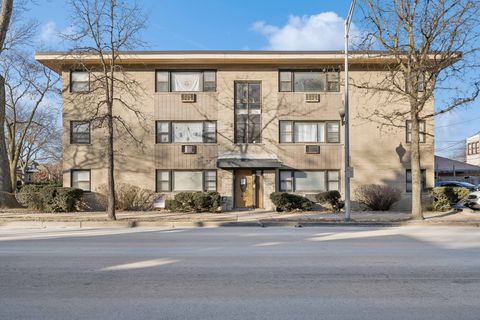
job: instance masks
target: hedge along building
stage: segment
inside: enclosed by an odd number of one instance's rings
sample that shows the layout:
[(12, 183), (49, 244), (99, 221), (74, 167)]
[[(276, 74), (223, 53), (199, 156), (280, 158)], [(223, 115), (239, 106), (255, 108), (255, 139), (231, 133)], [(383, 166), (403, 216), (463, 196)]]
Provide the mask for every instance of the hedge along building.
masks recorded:
[[(143, 114), (140, 120), (133, 114), (114, 107), (114, 112), (132, 126), (132, 133), (141, 143), (136, 142), (120, 129), (116, 132), (115, 149), (116, 182), (131, 184), (169, 196), (182, 191), (217, 191), (224, 197), (226, 209), (259, 208), (269, 209), (273, 206), (268, 196), (275, 191), (285, 191), (309, 196), (324, 190), (343, 190), (343, 128), (340, 113), (343, 103), (342, 70), (343, 56), (342, 52), (189, 51), (185, 52), (125, 52), (120, 54), (120, 63), (126, 76), (138, 82), (141, 93), (132, 101)], [(35, 59), (62, 75), (63, 81), (63, 147), (64, 185), (78, 187), (95, 193), (106, 182), (105, 131), (89, 121), (92, 117), (88, 107), (88, 98), (94, 90), (91, 80), (99, 63), (97, 56), (84, 54), (79, 56), (53, 52), (37, 54)], [(352, 85), (350, 92), (350, 106), (351, 163), (355, 170), (351, 189), (364, 184), (386, 184), (402, 190), (402, 199), (397, 205), (398, 209), (409, 209), (411, 186), (408, 119), (401, 119), (399, 125), (386, 128), (364, 118), (368, 112), (380, 107), (408, 110), (408, 101), (392, 98), (390, 93), (372, 93)], [(350, 58), (352, 83), (381, 81), (393, 61), (383, 54), (373, 55), (354, 52)], [(421, 158), (425, 187), (432, 187), (434, 182), (433, 120), (421, 123)], [(433, 101), (427, 104), (424, 112), (433, 112)]]

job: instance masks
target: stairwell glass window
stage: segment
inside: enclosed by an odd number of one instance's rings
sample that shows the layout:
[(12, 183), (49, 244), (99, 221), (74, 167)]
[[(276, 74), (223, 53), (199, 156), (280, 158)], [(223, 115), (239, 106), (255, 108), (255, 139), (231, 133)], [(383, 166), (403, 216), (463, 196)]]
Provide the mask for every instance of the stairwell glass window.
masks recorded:
[[(421, 143), (425, 143), (426, 141), (426, 122), (422, 120), (419, 120), (419, 142)], [(412, 124), (411, 120), (407, 120), (406, 123), (406, 141), (407, 143), (411, 143), (412, 139)]]
[(339, 71), (315, 70), (307, 70), (295, 71), (281, 70), (279, 73), (279, 91), (284, 92), (337, 92), (340, 90), (339, 79)]
[(179, 122), (161, 121), (156, 121), (156, 143), (216, 143), (216, 122), (212, 121)]
[(241, 82), (235, 82), (235, 104), (234, 108), (235, 114), (235, 143), (261, 143), (262, 135), (262, 124), (261, 115), (262, 111), (261, 88), (261, 82)]
[(340, 126), (338, 121), (323, 121), (319, 122), (315, 121), (287, 121), (283, 120), (279, 122), (280, 132), (280, 143), (339, 143), (340, 137)]
[(216, 71), (156, 71), (156, 92), (212, 92), (216, 91)]
[(86, 121), (71, 121), (70, 124), (70, 143), (73, 144), (90, 144), (90, 122)]
[(90, 79), (89, 72), (87, 71), (71, 71), (70, 76), (70, 91), (73, 92), (88, 92), (90, 89), (90, 83), (89, 85)]
[(90, 170), (80, 170), (74, 169), (76, 170), (71, 170), (71, 187), (81, 189), (85, 191), (90, 191), (90, 179), (91, 173), (90, 175)]

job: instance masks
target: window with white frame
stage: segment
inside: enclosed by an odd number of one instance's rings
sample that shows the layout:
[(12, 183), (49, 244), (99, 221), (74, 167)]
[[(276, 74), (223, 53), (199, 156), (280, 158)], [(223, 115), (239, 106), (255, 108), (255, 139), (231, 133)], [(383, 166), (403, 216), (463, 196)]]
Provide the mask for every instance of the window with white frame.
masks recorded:
[(157, 192), (177, 192), (200, 191), (216, 191), (217, 187), (217, 174), (216, 170), (193, 170), (189, 171), (177, 170), (156, 170), (156, 188)]
[(339, 190), (340, 184), (340, 174), (338, 170), (304, 171), (282, 170), (280, 173), (280, 184), (279, 188), (281, 192), (317, 192), (335, 190)]
[(279, 124), (280, 136), (280, 143), (336, 143), (340, 143), (340, 125), (338, 121), (286, 121), (282, 120)]
[(210, 70), (204, 71), (156, 71), (156, 92), (212, 92), (216, 91), (216, 71)]
[(282, 70), (279, 73), (279, 91), (284, 92), (337, 92), (340, 90), (339, 79), (339, 70), (298, 70), (294, 71)]
[(73, 92), (88, 92), (90, 88), (89, 80), (89, 72), (87, 71), (71, 71), (70, 76), (70, 91)]
[(71, 187), (81, 189), (85, 191), (90, 191), (90, 184), (91, 182), (90, 177), (91, 175), (90, 170), (73, 169), (75, 170), (71, 170)]
[(156, 143), (216, 143), (216, 122), (212, 121), (194, 121), (186, 122), (156, 121)]
[[(426, 141), (426, 122), (422, 120), (419, 120), (418, 125), (419, 123), (419, 142), (421, 143), (425, 143)], [(407, 143), (411, 143), (412, 135), (412, 124), (411, 120), (407, 120), (406, 123), (406, 141)]]
[(88, 121), (71, 121), (70, 124), (70, 143), (73, 144), (90, 144), (90, 122)]

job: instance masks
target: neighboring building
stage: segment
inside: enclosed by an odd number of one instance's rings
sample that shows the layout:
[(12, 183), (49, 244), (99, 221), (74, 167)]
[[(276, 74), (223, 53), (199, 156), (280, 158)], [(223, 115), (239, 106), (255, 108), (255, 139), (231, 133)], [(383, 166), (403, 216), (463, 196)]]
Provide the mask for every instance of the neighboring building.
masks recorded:
[(466, 139), (466, 162), (469, 164), (473, 165), (480, 166), (480, 132)]
[[(143, 144), (139, 145), (122, 135), (117, 134), (116, 178), (118, 183), (128, 183), (169, 195), (182, 191), (218, 191), (224, 198), (226, 208), (271, 208), (270, 194), (275, 191), (285, 191), (308, 195), (327, 190), (342, 190), (344, 178), (343, 167), (343, 127), (339, 113), (343, 104), (342, 72), (343, 56), (342, 52), (292, 52), (219, 51), (215, 52), (129, 52), (120, 54), (126, 72), (142, 86), (143, 93), (135, 100), (146, 118), (142, 123), (131, 113), (121, 113), (134, 126), (134, 134), (142, 139)], [(380, 92), (373, 96), (351, 86), (351, 162), (355, 170), (351, 189), (363, 184), (387, 184), (403, 190), (403, 197), (397, 208), (409, 209), (411, 183), (409, 150), (409, 124), (381, 131), (378, 124), (356, 117), (365, 108), (377, 106), (382, 99), (391, 101), (389, 107), (404, 111), (409, 106)], [(61, 53), (38, 53), (36, 59), (57, 72), (63, 77), (64, 185), (95, 191), (106, 182), (105, 139), (104, 129), (96, 129), (86, 120), (91, 116), (77, 98), (89, 94), (76, 91), (89, 91), (89, 73), (78, 70), (77, 58)], [(385, 58), (373, 58), (360, 53), (353, 53), (350, 60), (352, 81), (378, 81), (384, 74)], [(421, 123), (422, 136), (421, 153), (425, 189), (434, 185), (433, 120)], [(83, 55), (82, 59), (91, 66), (99, 62), (96, 57)], [(433, 112), (433, 101), (426, 105), (425, 112)]]
[(480, 166), (476, 166), (459, 161), (438, 156), (435, 156), (435, 173), (436, 181), (461, 181), (471, 183), (476, 185), (480, 184)]

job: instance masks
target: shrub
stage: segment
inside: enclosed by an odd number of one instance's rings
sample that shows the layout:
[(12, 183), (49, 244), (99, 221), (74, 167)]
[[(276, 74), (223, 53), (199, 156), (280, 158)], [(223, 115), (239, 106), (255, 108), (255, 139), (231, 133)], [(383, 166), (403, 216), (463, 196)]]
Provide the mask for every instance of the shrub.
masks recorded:
[(455, 204), (468, 198), (470, 192), (467, 188), (447, 187), (436, 187), (431, 189), (429, 193), (432, 200), (432, 209), (435, 211), (445, 211), (451, 209)]
[[(155, 192), (147, 189), (143, 189), (139, 187), (128, 184), (121, 183), (115, 186), (116, 208), (117, 210), (126, 211), (145, 211), (153, 209), (153, 204), (155, 196)], [(106, 204), (107, 185), (102, 185), (98, 189), (100, 193), (105, 196), (100, 198), (103, 205), (106, 207), (107, 203)]]
[(219, 192), (183, 192), (176, 194), (173, 200), (166, 200), (166, 209), (171, 211), (190, 212), (217, 212), (221, 206), (221, 198)]
[(83, 195), (83, 190), (74, 188), (65, 188), (52, 185), (26, 185), (21, 189), (20, 196), (21, 202), (29, 208), (40, 211), (53, 212), (69, 212), (79, 209)]
[(344, 201), (341, 200), (341, 196), (339, 192), (335, 190), (324, 192), (323, 192), (316, 195), (316, 200), (321, 204), (328, 204), (334, 212), (337, 212), (344, 207)]
[(313, 202), (304, 197), (297, 195), (284, 192), (275, 192), (270, 195), (271, 200), (276, 207), (277, 212), (299, 210), (307, 211), (312, 210)]
[(355, 196), (357, 201), (365, 205), (370, 209), (374, 211), (386, 211), (390, 209), (393, 205), (401, 199), (401, 190), (389, 186), (381, 185), (371, 184), (361, 186), (355, 190)]

